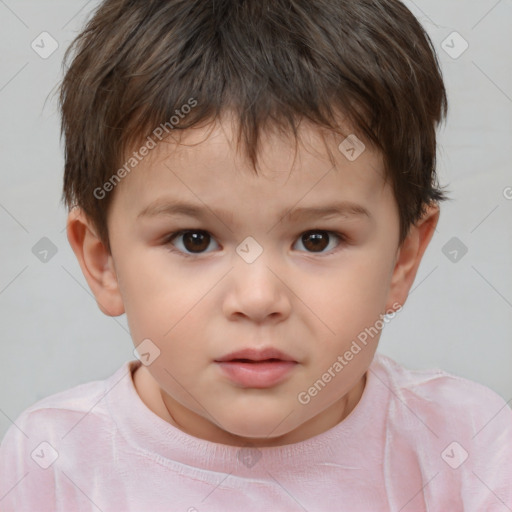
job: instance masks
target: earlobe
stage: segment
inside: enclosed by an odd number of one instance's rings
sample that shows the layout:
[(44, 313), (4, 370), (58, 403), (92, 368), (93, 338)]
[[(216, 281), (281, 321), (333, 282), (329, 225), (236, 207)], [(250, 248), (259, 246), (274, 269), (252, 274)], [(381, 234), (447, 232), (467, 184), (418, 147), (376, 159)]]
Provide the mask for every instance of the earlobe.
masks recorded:
[(393, 304), (403, 306), (406, 300), (415, 278), (424, 253), (435, 231), (439, 218), (440, 211), (438, 205), (433, 205), (428, 207), (422, 218), (410, 227), (409, 233), (398, 251), (391, 282), (386, 311), (396, 310)]
[(67, 234), (68, 240), (77, 258), (83, 273), (96, 299), (98, 306), (103, 313), (109, 316), (118, 316), (124, 313), (124, 307), (112, 256), (96, 234), (96, 230), (81, 208), (76, 207), (68, 214), (67, 225)]

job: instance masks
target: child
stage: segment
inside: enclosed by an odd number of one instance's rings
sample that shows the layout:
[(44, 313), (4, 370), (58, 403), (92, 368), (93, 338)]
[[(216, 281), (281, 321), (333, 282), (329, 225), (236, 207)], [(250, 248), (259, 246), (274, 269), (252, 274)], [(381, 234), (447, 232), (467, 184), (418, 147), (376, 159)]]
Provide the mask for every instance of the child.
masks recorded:
[(446, 197), (435, 181), (436, 129), (447, 113), (446, 91), (431, 40), (414, 17), (398, 0), (104, 0), (70, 49), (76, 53), (63, 81), (60, 96), (66, 145), (64, 195), (69, 211), (67, 236), (100, 309), (110, 317), (126, 313), (137, 356), (104, 381), (94, 381), (44, 399), (23, 412), (6, 434), (0, 449), (0, 510), (9, 511), (401, 511), (512, 511), (512, 413), (503, 399), (486, 387), (439, 370), (412, 371), (375, 352), (382, 328), (402, 309), (439, 217), (439, 203)]

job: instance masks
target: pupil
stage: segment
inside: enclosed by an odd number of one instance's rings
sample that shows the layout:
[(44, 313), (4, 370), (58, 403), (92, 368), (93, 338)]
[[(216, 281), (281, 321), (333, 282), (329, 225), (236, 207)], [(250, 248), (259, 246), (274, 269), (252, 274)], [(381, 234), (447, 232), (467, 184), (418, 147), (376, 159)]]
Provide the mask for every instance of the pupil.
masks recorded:
[[(191, 252), (201, 252), (207, 249), (209, 241), (209, 237), (207, 234), (200, 232), (188, 232), (183, 235), (184, 244), (187, 250)], [(319, 252), (325, 249), (328, 245), (326, 232), (315, 232), (306, 234), (302, 238), (304, 246), (309, 250), (316, 252)]]
[(208, 247), (208, 236), (203, 233), (197, 232), (188, 232), (183, 235), (183, 241), (184, 245), (188, 251), (195, 252), (193, 251), (200, 252)]
[[(322, 251), (327, 245), (327, 237), (325, 232), (316, 232), (314, 233), (310, 233), (303, 236), (303, 243), (306, 248), (315, 251), (315, 250)], [(308, 240), (312, 242), (311, 245)]]

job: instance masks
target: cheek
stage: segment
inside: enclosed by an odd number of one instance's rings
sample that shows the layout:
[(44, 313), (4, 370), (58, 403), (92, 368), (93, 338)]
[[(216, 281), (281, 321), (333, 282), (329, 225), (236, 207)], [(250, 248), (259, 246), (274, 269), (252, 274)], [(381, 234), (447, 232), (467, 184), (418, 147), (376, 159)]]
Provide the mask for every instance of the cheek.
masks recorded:
[[(137, 258), (135, 253), (125, 262), (122, 282), (126, 313), (131, 334), (135, 347), (144, 342), (152, 352), (158, 354), (158, 358), (155, 362), (155, 367), (168, 368), (173, 374), (180, 375), (188, 368), (196, 366), (202, 360), (197, 354), (209, 350), (205, 338), (205, 320), (211, 307), (208, 292), (212, 286), (210, 279), (194, 279), (189, 275), (167, 265), (162, 267), (161, 257)], [(130, 269), (141, 269), (138, 273)]]
[(353, 374), (356, 378), (360, 366), (370, 362), (380, 336), (380, 315), (384, 312), (389, 284), (389, 266), (383, 258), (376, 262), (371, 253), (365, 253), (349, 258), (335, 271), (331, 271), (320, 279), (311, 277), (304, 281), (299, 294), (305, 304), (298, 304), (318, 348), (312, 356), (316, 361), (315, 368), (327, 368), (331, 366), (338, 355), (342, 355), (349, 350), (354, 342), (360, 346), (361, 350), (356, 346), (352, 348), (359, 353), (353, 357), (357, 364), (351, 362), (349, 371), (344, 371), (344, 375)]
[(140, 339), (148, 338), (157, 340), (166, 338), (170, 335), (169, 331), (187, 312), (194, 297), (193, 287), (187, 286), (181, 273), (163, 265), (161, 254), (148, 252), (140, 253), (133, 251), (118, 264), (119, 284), (128, 321), (134, 342), (140, 342)]
[(322, 275), (302, 277), (302, 285), (298, 294), (303, 299), (306, 310), (308, 308), (327, 324), (335, 332), (346, 329), (351, 325), (357, 325), (364, 324), (365, 319), (372, 319), (382, 313), (385, 306), (390, 277), (387, 265), (383, 260), (372, 262), (372, 258), (357, 254), (355, 254), (337, 267)]

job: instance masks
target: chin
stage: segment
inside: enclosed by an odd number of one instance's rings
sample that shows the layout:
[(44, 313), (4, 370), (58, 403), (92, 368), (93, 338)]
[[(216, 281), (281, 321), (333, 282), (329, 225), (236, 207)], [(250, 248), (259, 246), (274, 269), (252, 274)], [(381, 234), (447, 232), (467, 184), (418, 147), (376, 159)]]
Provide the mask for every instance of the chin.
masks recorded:
[(252, 440), (262, 442), (266, 440), (271, 444), (274, 442), (278, 442), (281, 437), (285, 436), (295, 429), (299, 425), (291, 425), (287, 422), (282, 420), (284, 419), (283, 414), (268, 415), (265, 417), (258, 416), (257, 409), (254, 414), (241, 414), (242, 418), (235, 418), (231, 421), (227, 420), (223, 425), (224, 430), (233, 435), (242, 438), (242, 443), (245, 439), (248, 444)]

